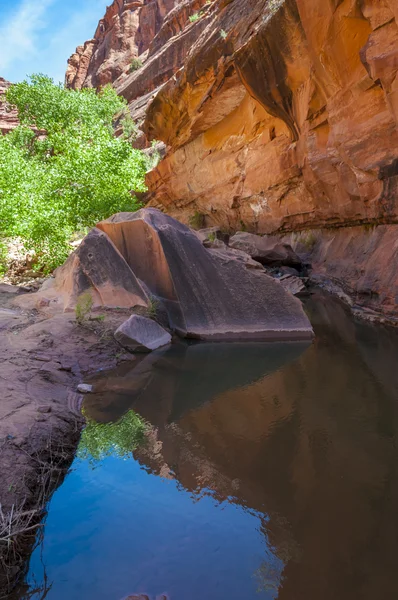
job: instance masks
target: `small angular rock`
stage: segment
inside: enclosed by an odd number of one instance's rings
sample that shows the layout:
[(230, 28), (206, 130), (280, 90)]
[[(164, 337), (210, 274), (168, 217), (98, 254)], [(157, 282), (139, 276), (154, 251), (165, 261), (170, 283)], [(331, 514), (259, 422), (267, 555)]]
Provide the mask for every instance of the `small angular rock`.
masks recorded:
[(91, 393), (93, 389), (93, 386), (88, 384), (79, 384), (77, 387), (77, 391), (80, 393), (86, 394), (87, 393)]
[(128, 319), (115, 331), (115, 339), (125, 348), (133, 352), (149, 352), (167, 344), (171, 343), (171, 335), (157, 323), (149, 318), (138, 315), (133, 315)]

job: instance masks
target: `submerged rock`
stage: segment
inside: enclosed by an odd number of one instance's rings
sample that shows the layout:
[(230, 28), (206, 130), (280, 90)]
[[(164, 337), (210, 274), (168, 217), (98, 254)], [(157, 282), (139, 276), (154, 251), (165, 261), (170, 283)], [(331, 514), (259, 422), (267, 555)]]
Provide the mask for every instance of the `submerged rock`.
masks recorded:
[(134, 352), (149, 352), (158, 348), (166, 345), (171, 342), (171, 335), (156, 322), (148, 318), (137, 315), (133, 315), (118, 327), (115, 333), (116, 340), (125, 348)]
[(134, 213), (119, 213), (96, 226), (108, 235), (138, 280), (144, 281), (151, 293), (160, 298), (167, 310), (171, 327), (182, 336), (203, 339), (256, 339), (269, 340), (292, 339), (310, 339), (314, 333), (299, 301), (285, 290), (278, 282), (260, 272), (248, 270), (243, 262), (220, 255), (216, 252), (205, 249), (195, 233), (183, 224), (155, 209), (147, 208)]
[(245, 232), (238, 232), (230, 238), (229, 244), (231, 248), (237, 249), (245, 252), (250, 255), (253, 259), (259, 261), (262, 265), (277, 266), (297, 266), (301, 265), (301, 260), (289, 244), (281, 242), (280, 238), (273, 236), (261, 236)]

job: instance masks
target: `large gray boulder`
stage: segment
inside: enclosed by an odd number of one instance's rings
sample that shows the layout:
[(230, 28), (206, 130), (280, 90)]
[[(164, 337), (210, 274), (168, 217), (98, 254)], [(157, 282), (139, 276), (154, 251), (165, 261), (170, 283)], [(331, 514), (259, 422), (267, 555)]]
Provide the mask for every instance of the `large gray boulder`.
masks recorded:
[(40, 291), (36, 294), (30, 294), (21, 300), (21, 307), (32, 308), (31, 304), (33, 300), (36, 306), (41, 306), (43, 301), (51, 302), (51, 311), (58, 306), (65, 311), (73, 311), (85, 295), (90, 295), (93, 307), (127, 308), (142, 307), (147, 307), (149, 303), (149, 298), (137, 278), (124, 258), (108, 236), (101, 230), (94, 228), (88, 234), (77, 249), (69, 257), (65, 263), (54, 272), (54, 277), (44, 283)]
[(159, 297), (167, 310), (171, 327), (182, 336), (200, 339), (218, 340), (222, 339), (235, 340), (295, 340), (310, 339), (313, 335), (311, 326), (300, 301), (295, 298), (276, 281), (262, 272), (247, 269), (243, 262), (206, 250), (195, 233), (183, 224), (155, 209), (146, 208), (134, 213), (119, 213), (97, 225), (112, 241), (138, 280), (142, 280), (153, 295)]
[(250, 255), (252, 259), (259, 261), (261, 264), (269, 266), (297, 266), (301, 265), (301, 260), (289, 244), (281, 242), (279, 238), (275, 236), (261, 236), (245, 232), (238, 232), (229, 239), (229, 247), (243, 251)]
[(156, 322), (148, 318), (134, 314), (118, 327), (114, 335), (116, 340), (125, 348), (133, 352), (149, 352), (166, 345), (171, 342), (171, 335)]

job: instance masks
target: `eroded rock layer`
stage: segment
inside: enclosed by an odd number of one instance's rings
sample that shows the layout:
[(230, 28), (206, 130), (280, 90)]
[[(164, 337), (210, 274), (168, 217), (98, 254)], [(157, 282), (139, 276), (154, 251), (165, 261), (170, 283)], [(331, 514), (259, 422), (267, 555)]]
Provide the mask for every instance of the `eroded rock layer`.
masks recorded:
[(153, 203), (184, 220), (196, 209), (209, 217), (209, 223), (222, 223), (238, 229), (241, 222), (261, 232), (272, 232), (310, 227), (396, 221), (397, 126), (396, 74), (398, 53), (397, 0), (346, 0), (339, 2), (320, 0), (289, 0), (273, 2), (266, 0), (247, 0), (243, 4), (237, 1), (218, 3), (207, 26), (187, 58), (183, 69), (160, 90), (147, 111), (145, 128), (149, 137), (163, 140), (169, 148), (167, 156), (147, 178)]
[(13, 128), (17, 127), (19, 123), (17, 114), (16, 110), (11, 110), (9, 106), (5, 102), (5, 94), (7, 90), (10, 86), (10, 83), (4, 79), (5, 78), (0, 77), (0, 133), (5, 134), (12, 130)]
[(398, 227), (394, 225), (381, 225), (376, 227), (362, 226), (334, 229), (321, 229), (289, 234), (285, 241), (292, 244), (300, 255), (312, 265), (312, 279), (340, 294), (340, 290), (348, 296), (348, 301), (354, 307), (372, 311), (375, 315), (384, 316), (393, 321), (398, 321)]

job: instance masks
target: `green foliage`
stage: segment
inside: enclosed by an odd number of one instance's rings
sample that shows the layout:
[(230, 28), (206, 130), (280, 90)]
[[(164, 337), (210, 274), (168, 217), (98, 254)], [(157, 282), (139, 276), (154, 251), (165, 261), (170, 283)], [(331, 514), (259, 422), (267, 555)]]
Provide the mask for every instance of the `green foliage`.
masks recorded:
[(311, 252), (314, 248), (317, 242), (317, 238), (315, 234), (313, 232), (309, 232), (304, 235), (304, 236), (300, 238), (300, 242), (304, 245), (307, 250), (307, 251)]
[(200, 211), (195, 211), (195, 213), (190, 217), (189, 222), (190, 227), (196, 230), (202, 229), (205, 225), (205, 216), (204, 214), (199, 212)]
[(272, 14), (273, 14), (284, 4), (285, 0), (269, 0), (268, 4), (268, 8), (270, 9)]
[(0, 276), (4, 274), (7, 270), (8, 255), (7, 246), (5, 242), (1, 240), (0, 241)]
[(91, 311), (93, 304), (93, 300), (90, 292), (86, 292), (79, 297), (76, 306), (75, 311), (75, 315), (76, 321), (79, 325), (83, 325), (87, 319)]
[(220, 34), (220, 35), (222, 39), (226, 39), (228, 35), (226, 31), (223, 29), (221, 29)]
[(189, 21), (192, 23), (198, 21), (201, 15), (197, 12), (189, 16)]
[[(106, 86), (98, 94), (94, 89), (70, 90), (54, 84), (53, 80), (43, 75), (32, 75), (30, 80), (11, 86), (7, 93), (7, 102), (18, 109), (21, 126), (8, 134), (0, 137), (0, 239), (19, 236), (23, 240), (26, 251), (34, 251), (38, 255), (40, 266), (50, 270), (64, 261), (70, 251), (68, 241), (74, 232), (89, 227), (115, 212), (136, 210), (139, 206), (131, 191), (145, 192), (144, 178), (149, 162), (142, 152), (132, 148), (126, 136), (116, 138), (113, 134), (114, 115), (126, 112), (126, 101), (118, 96), (111, 86)], [(32, 131), (32, 127), (40, 131)]]
[(117, 423), (99, 423), (91, 419), (86, 419), (86, 426), (82, 433), (77, 453), (79, 458), (86, 459), (93, 461), (98, 461), (108, 456), (126, 457), (136, 448), (144, 442), (146, 427), (145, 423), (141, 417), (130, 409)]
[(159, 306), (159, 302), (156, 298), (152, 297), (149, 300), (147, 310), (147, 316), (152, 319), (156, 319), (158, 311)]
[(138, 133), (138, 128), (136, 124), (127, 110), (123, 115), (123, 117), (121, 121), (121, 125), (123, 130), (123, 138), (131, 142), (135, 141)]
[(137, 58), (133, 58), (130, 64), (130, 72), (133, 72), (140, 69), (143, 65), (142, 61), (141, 60)]
[(151, 151), (148, 156), (148, 161), (149, 163), (148, 170), (154, 169), (159, 163), (161, 159), (161, 156), (157, 146), (160, 142), (157, 140), (153, 140), (151, 144)]

